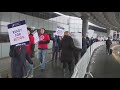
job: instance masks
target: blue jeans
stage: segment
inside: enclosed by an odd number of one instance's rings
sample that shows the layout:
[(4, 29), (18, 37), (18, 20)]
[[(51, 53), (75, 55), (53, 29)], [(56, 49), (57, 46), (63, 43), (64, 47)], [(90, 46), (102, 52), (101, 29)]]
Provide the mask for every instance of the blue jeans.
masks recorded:
[(46, 65), (45, 60), (45, 59), (47, 52), (47, 50), (45, 49), (43, 50), (39, 50), (39, 54), (38, 52), (39, 56), (40, 64), (40, 68), (44, 70), (45, 68), (45, 63)]
[(28, 75), (33, 75), (33, 65), (28, 62), (26, 63), (27, 65), (27, 72), (30, 74)]

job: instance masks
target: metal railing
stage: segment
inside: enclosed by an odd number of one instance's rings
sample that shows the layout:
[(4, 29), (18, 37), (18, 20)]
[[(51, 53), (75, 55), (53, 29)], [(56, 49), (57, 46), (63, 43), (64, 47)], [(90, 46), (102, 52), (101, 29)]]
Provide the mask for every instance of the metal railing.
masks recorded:
[(87, 72), (87, 69), (91, 58), (92, 54), (96, 48), (98, 48), (100, 46), (105, 44), (105, 42), (103, 41), (99, 42), (96, 42), (91, 45), (87, 50), (85, 54), (83, 56), (79, 61), (77, 64), (74, 69), (74, 72), (71, 78), (84, 78), (86, 74), (87, 75), (88, 75), (93, 78), (93, 75), (89, 72)]

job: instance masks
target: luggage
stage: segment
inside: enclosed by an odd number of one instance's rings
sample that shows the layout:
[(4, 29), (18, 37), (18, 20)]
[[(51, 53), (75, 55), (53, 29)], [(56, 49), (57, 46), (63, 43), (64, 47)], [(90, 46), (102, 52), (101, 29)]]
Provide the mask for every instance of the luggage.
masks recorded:
[(109, 54), (112, 54), (112, 50), (111, 48)]

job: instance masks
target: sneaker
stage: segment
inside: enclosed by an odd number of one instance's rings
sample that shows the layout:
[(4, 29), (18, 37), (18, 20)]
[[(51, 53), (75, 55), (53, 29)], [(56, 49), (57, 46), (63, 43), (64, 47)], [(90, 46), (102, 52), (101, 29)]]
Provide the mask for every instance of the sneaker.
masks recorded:
[(33, 75), (29, 75), (31, 76), (28, 76), (28, 78), (33, 78)]

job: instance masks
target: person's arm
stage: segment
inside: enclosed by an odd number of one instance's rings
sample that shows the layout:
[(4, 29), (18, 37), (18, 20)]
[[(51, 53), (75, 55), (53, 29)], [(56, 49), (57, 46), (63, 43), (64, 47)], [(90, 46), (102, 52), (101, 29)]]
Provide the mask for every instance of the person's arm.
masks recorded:
[(12, 57), (13, 57), (14, 47), (15, 46), (10, 46), (9, 56)]
[(46, 41), (39, 41), (39, 44), (48, 44), (50, 42), (50, 38), (49, 35), (46, 35)]
[(26, 50), (26, 60), (31, 64), (33, 64), (33, 62), (30, 57), (28, 53), (27, 52)]

